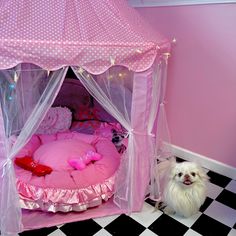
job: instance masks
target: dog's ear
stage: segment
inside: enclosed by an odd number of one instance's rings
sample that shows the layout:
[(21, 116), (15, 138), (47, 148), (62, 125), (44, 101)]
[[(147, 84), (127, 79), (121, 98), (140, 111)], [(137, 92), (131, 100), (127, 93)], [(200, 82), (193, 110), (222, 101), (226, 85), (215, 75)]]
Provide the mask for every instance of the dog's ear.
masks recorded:
[(176, 163), (176, 158), (173, 156), (172, 156), (169, 158), (170, 168), (174, 168), (175, 167), (177, 162)]
[(171, 156), (169, 159), (171, 162), (176, 163), (176, 157), (175, 156)]
[(207, 181), (211, 178), (207, 175), (207, 174), (205, 170), (198, 164), (197, 163), (197, 168), (199, 177), (204, 180)]

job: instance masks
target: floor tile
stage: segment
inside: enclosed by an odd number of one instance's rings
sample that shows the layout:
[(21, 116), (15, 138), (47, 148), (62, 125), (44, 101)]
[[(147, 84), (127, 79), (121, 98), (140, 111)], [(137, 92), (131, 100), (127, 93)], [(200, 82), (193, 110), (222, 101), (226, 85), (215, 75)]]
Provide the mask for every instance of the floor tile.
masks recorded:
[(231, 180), (233, 181), (229, 181), (231, 182), (227, 185), (225, 189), (226, 189), (234, 193), (236, 193), (236, 180)]
[(204, 214), (203, 213), (193, 225), (191, 228), (195, 231), (205, 236), (227, 236), (231, 228), (208, 216)]
[(115, 236), (116, 235), (128, 235), (137, 236), (141, 234), (145, 229), (146, 228), (128, 216), (127, 216), (123, 214), (121, 215), (108, 225), (105, 228), (109, 233)]
[(221, 193), (224, 188), (221, 187), (217, 185), (210, 182), (208, 182), (207, 185), (207, 196), (213, 199), (214, 199)]
[(231, 180), (231, 179), (225, 176), (224, 176), (212, 171), (210, 171), (207, 173), (210, 178), (210, 182), (224, 188), (225, 187), (228, 185)]
[(66, 224), (61, 227), (60, 230), (68, 236), (77, 236), (83, 232), (82, 236), (91, 236), (98, 232), (102, 227), (96, 223), (96, 222), (91, 219), (92, 220), (88, 220), (76, 222)]
[(200, 236), (202, 235), (198, 233), (191, 229), (190, 229), (183, 235), (186, 236)]
[(236, 236), (236, 230), (235, 229), (231, 229), (231, 230), (227, 236)]
[(215, 201), (206, 209), (207, 210), (203, 213), (211, 217), (228, 226), (233, 227), (236, 221), (236, 210), (233, 209), (219, 202)]
[(114, 215), (110, 216), (103, 217), (97, 218), (92, 219), (97, 223), (104, 228), (106, 226), (116, 219), (116, 218), (120, 216), (118, 215)]
[[(49, 234), (48, 236), (67, 236), (59, 229), (57, 229), (57, 230)], [(32, 236), (34, 236), (33, 234)]]
[(224, 189), (219, 195), (216, 199), (218, 201), (236, 210), (236, 194), (230, 191)]
[(186, 218), (183, 217), (178, 215), (170, 215), (170, 217), (171, 217), (184, 225), (190, 228), (200, 216), (203, 213), (199, 212), (198, 213), (190, 217)]
[(51, 233), (58, 229), (58, 227), (54, 226), (52, 227), (39, 229), (35, 230), (25, 231), (21, 233), (18, 234), (21, 236), (46, 236)]
[(95, 234), (93, 235), (96, 236), (112, 236), (109, 232), (104, 229), (102, 229)]
[(131, 218), (135, 220), (141, 224), (146, 227), (150, 226), (156, 219), (160, 217), (163, 213), (150, 205), (148, 203), (144, 203), (144, 205), (142, 211), (137, 213), (132, 213), (130, 216)]
[[(157, 234), (156, 234), (150, 230), (149, 229), (145, 229), (140, 235), (141, 236), (157, 236)], [(131, 235), (130, 234), (130, 236), (131, 236)]]
[(174, 158), (176, 158), (176, 162), (184, 162), (185, 160), (181, 158), (177, 157)]
[(165, 236), (169, 235), (174, 236), (183, 236), (187, 231), (188, 229), (189, 228), (184, 225), (180, 223), (176, 220), (165, 214), (162, 214), (159, 218), (148, 227), (150, 230), (160, 236)]
[(206, 197), (206, 199), (204, 203), (200, 208), (199, 210), (200, 212), (204, 212), (209, 206), (213, 201), (214, 200), (208, 197)]

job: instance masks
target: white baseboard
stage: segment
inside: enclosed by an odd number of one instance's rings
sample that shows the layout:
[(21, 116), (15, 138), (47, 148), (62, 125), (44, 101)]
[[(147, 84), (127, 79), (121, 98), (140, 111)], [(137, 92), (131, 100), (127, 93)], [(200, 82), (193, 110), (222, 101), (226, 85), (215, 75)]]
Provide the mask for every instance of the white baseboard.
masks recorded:
[(203, 167), (233, 179), (236, 180), (236, 168), (231, 166), (212, 159), (207, 157), (180, 147), (179, 146), (171, 145), (170, 145), (173, 155), (184, 159), (188, 161), (194, 161), (198, 163)]

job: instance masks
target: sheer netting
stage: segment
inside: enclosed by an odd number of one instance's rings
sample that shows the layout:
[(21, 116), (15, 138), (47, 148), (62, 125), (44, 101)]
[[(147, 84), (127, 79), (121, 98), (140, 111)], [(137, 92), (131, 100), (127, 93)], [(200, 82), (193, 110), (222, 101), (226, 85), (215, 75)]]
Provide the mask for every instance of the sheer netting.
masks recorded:
[[(151, 175), (151, 194), (156, 196), (159, 191), (158, 184), (156, 188), (156, 178), (152, 177), (156, 159), (155, 150), (155, 135), (153, 132), (156, 127), (154, 127), (156, 117), (160, 110), (160, 105), (164, 98), (163, 84), (161, 81), (164, 74), (162, 70), (165, 69), (165, 61), (161, 56), (150, 70), (140, 73), (134, 73), (123, 67), (111, 67), (108, 71), (101, 75), (95, 77), (88, 73), (80, 67), (73, 67), (73, 70), (80, 81), (91, 94), (104, 108), (111, 115), (126, 129), (128, 137), (128, 147), (126, 151), (123, 155), (119, 170), (117, 171), (117, 175), (115, 185), (114, 201), (121, 209), (125, 209), (129, 212), (139, 209), (147, 192), (146, 189), (149, 184)], [(161, 121), (157, 123), (163, 125)], [(158, 141), (158, 148), (160, 146)]]
[(1, 232), (3, 236), (17, 235), (17, 233), (23, 230), (21, 220), (21, 212), (18, 194), (16, 189), (14, 169), (12, 160), (17, 153), (27, 142), (38, 127), (44, 116), (52, 104), (61, 86), (66, 74), (67, 68), (63, 68), (56, 71), (49, 72), (30, 64), (23, 64), (11, 69), (0, 71), (1, 82), (0, 93), (1, 108), (0, 112), (0, 152), (1, 170), (0, 209), (1, 215), (0, 222)]
[[(167, 78), (167, 67), (169, 54), (163, 54), (159, 61), (155, 64), (157, 65), (154, 70), (153, 77), (152, 102), (152, 108), (151, 108), (149, 124), (148, 129), (150, 132), (152, 129), (155, 136), (155, 141), (149, 144), (153, 146), (152, 150), (154, 154), (152, 159), (151, 157), (151, 172), (150, 177), (151, 175), (150, 186), (150, 194), (149, 198), (150, 198), (156, 201), (160, 200), (161, 196), (161, 192), (159, 174), (156, 170), (156, 166), (158, 162), (166, 159), (172, 156), (172, 152), (170, 148), (170, 138), (165, 109), (165, 94)], [(151, 125), (154, 124), (154, 126)]]
[[(127, 176), (131, 173), (132, 165), (131, 163), (133, 159), (134, 153), (134, 143), (132, 131), (131, 120), (131, 106), (132, 102), (133, 82), (133, 73), (127, 69), (123, 67), (112, 67), (104, 73), (95, 77), (88, 73), (80, 67), (72, 67), (74, 72), (78, 78), (84, 86), (89, 92), (103, 107), (106, 111), (110, 114), (125, 128), (127, 132), (127, 136), (129, 136), (128, 147), (122, 158), (120, 170), (122, 169), (122, 181), (118, 178), (116, 179), (115, 196), (119, 191), (119, 189), (123, 189), (126, 191), (119, 198), (127, 204), (121, 206), (120, 202), (116, 203), (122, 208), (131, 210), (132, 206), (132, 197), (128, 193), (132, 187), (131, 185), (132, 179)], [(122, 166), (125, 162), (126, 171), (123, 170)], [(130, 163), (127, 166), (127, 161)]]

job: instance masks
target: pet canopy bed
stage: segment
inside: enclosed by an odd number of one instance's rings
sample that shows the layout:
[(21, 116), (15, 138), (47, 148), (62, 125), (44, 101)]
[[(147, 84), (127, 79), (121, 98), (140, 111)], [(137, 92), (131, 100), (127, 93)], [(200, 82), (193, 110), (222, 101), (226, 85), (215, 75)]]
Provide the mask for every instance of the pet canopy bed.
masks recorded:
[[(14, 235), (23, 230), (50, 226), (63, 223), (125, 212), (139, 211), (148, 192), (158, 198), (158, 184), (153, 185), (152, 170), (157, 156), (164, 155), (161, 143), (161, 133), (165, 128), (163, 103), (165, 88), (167, 63), (170, 47), (169, 41), (159, 33), (151, 29), (140, 17), (135, 10), (128, 7), (126, 1), (94, 0), (60, 1), (53, 0), (49, 1), (4, 1), (0, 5), (0, 99), (1, 103), (0, 118), (0, 161), (1, 172), (0, 207), (1, 217), (0, 228), (2, 235)], [(22, 210), (20, 203), (22, 199), (17, 189), (18, 173), (15, 169), (13, 160), (34, 138), (41, 123), (54, 103), (60, 101), (56, 97), (66, 81), (65, 77), (70, 66), (76, 77), (100, 106), (124, 128), (128, 137), (127, 149), (120, 158), (119, 162), (109, 176), (114, 175), (114, 189), (112, 198), (99, 206), (79, 213), (72, 211), (66, 214), (62, 214), (39, 211)], [(30, 184), (37, 188), (40, 184), (38, 179), (47, 178), (40, 177)], [(102, 142), (100, 150), (104, 149), (102, 145), (108, 146)], [(151, 181), (151, 186), (148, 191), (148, 186)]]

